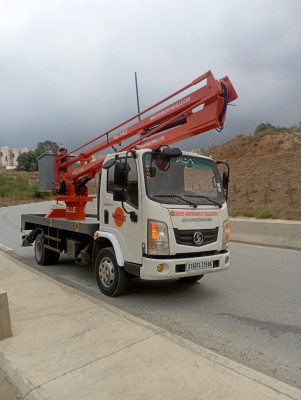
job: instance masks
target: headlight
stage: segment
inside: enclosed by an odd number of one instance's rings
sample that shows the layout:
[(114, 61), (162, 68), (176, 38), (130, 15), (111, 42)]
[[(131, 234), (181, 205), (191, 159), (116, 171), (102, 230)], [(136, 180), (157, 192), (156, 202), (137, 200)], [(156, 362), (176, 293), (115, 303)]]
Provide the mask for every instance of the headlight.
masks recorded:
[(230, 227), (230, 222), (229, 220), (225, 220), (223, 224), (223, 236), (222, 249), (227, 249), (229, 245)]
[(148, 220), (148, 246), (147, 253), (155, 255), (169, 255), (169, 247), (168, 228), (166, 224), (162, 222), (153, 220)]

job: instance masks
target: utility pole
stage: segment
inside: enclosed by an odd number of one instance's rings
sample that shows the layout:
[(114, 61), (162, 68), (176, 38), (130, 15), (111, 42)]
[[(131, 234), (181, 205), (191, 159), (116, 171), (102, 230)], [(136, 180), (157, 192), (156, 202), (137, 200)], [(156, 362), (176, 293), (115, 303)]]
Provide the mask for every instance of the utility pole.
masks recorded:
[[(137, 74), (135, 71), (135, 80), (136, 90), (137, 104), (138, 114), (141, 114), (140, 113), (140, 109), (139, 98), (138, 87), (137, 78)], [(140, 115), (138, 117), (139, 122), (141, 120)]]

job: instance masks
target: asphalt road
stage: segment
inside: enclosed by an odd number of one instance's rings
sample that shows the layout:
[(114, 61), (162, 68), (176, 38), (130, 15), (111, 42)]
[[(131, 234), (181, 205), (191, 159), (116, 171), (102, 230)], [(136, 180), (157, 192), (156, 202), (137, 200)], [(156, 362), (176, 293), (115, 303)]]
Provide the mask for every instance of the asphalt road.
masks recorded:
[(33, 247), (21, 248), (20, 213), (36, 213), (49, 211), (49, 204), (39, 204), (10, 207), (0, 209), (0, 249), (22, 260), (27, 264), (44, 272), (59, 280), (64, 282), (121, 309), (192, 341), (240, 363), (301, 389), (301, 313), (300, 309), (301, 299), (301, 251), (231, 243), (231, 268), (227, 271), (208, 275), (196, 284), (184, 284), (176, 280), (169, 282), (149, 282), (136, 279), (131, 280), (128, 293), (122, 297), (112, 299), (100, 294), (93, 278), (91, 268), (79, 266), (66, 256), (62, 256), (59, 265), (48, 267), (38, 267), (34, 262)]

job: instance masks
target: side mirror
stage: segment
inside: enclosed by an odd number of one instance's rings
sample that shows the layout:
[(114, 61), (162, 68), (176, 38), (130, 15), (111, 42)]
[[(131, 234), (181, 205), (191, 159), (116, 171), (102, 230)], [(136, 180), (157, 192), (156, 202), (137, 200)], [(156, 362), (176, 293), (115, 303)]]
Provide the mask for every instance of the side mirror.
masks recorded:
[(127, 191), (122, 188), (114, 188), (113, 195), (113, 200), (116, 201), (121, 202), (125, 202), (127, 197)]
[(224, 171), (223, 174), (223, 185), (224, 189), (228, 190), (226, 189), (228, 189), (229, 181), (229, 175), (228, 171)]
[(118, 162), (115, 164), (114, 179), (114, 184), (120, 186), (126, 186), (128, 182), (128, 176), (129, 170), (130, 168), (128, 163), (122, 162)]
[(228, 191), (229, 181), (230, 171), (229, 164), (225, 162), (221, 161), (216, 161), (217, 166), (222, 164), (226, 166), (227, 170), (226, 169), (223, 173), (223, 187), (226, 200), (228, 200)]

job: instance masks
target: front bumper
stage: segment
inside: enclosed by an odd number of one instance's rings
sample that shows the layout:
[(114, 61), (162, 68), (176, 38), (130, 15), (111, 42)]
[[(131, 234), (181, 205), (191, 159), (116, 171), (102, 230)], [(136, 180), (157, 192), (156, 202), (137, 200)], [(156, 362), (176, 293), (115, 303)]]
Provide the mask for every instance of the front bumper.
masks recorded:
[[(140, 271), (140, 278), (147, 280), (162, 280), (173, 279), (204, 274), (216, 272), (228, 269), (230, 265), (229, 251), (226, 251), (221, 253), (209, 256), (177, 258), (153, 258), (143, 257), (142, 264)], [(187, 263), (197, 263), (203, 261), (213, 261), (213, 268), (202, 268), (191, 271), (187, 271)], [(158, 272), (157, 267), (160, 263), (164, 266), (162, 272)]]

